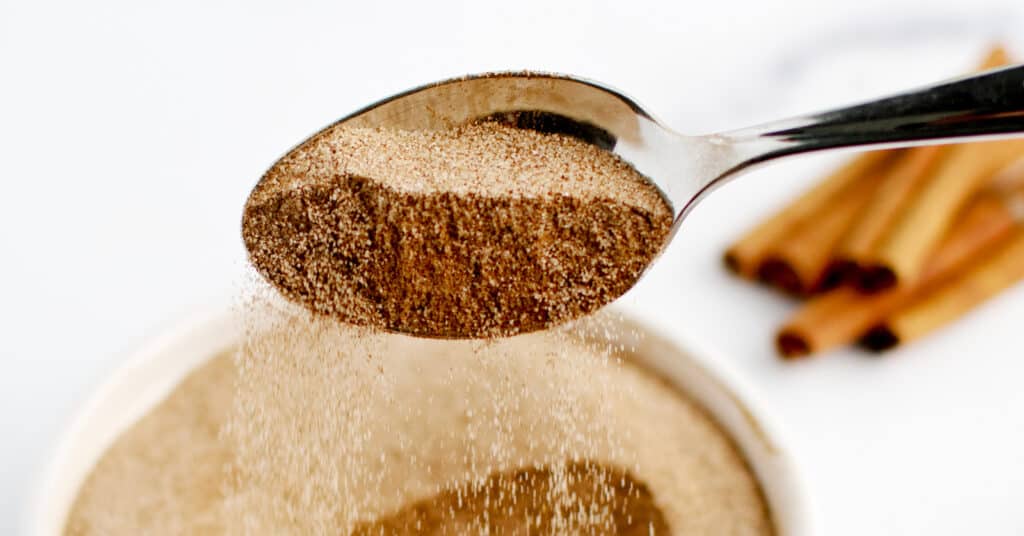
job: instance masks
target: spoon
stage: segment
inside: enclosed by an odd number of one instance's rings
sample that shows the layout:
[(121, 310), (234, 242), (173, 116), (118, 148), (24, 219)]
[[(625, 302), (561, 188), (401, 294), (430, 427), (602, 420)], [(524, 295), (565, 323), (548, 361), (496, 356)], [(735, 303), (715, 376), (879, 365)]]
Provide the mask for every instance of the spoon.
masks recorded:
[[(375, 103), (344, 118), (329, 127), (378, 127), (402, 130), (438, 130), (484, 118), (519, 112), (553, 119), (543, 122), (611, 152), (632, 166), (656, 187), (672, 210), (674, 220), (665, 242), (671, 241), (686, 215), (716, 187), (754, 166), (798, 154), (851, 147), (890, 148), (946, 143), (969, 139), (1006, 137), (1024, 134), (1024, 64), (955, 79), (865, 103), (728, 132), (698, 136), (680, 134), (663, 125), (632, 99), (604, 85), (564, 74), (524, 72), (489, 73), (446, 80), (415, 88)], [(437, 333), (417, 329), (415, 335), (441, 337), (478, 337), (481, 333), (449, 331)], [(252, 245), (246, 241), (252, 257)]]

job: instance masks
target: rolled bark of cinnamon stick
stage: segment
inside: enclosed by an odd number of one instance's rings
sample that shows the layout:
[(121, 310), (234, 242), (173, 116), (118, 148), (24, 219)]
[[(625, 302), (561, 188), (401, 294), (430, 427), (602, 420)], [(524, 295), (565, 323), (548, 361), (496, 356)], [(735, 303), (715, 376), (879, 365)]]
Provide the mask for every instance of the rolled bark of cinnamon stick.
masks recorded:
[(931, 257), (925, 269), (917, 281), (870, 295), (864, 294), (851, 287), (843, 287), (809, 301), (794, 314), (778, 332), (776, 340), (777, 349), (782, 357), (791, 359), (825, 351), (854, 342), (898, 308), (963, 268), (974, 258), (993, 247), (1012, 233), (1017, 224), (1024, 216), (1015, 206), (1022, 202), (1022, 194), (1018, 191), (1005, 194), (984, 194), (974, 200)]
[[(854, 285), (863, 292), (878, 292), (896, 284), (896, 276), (888, 265), (873, 259), (884, 239), (895, 228), (893, 224), (913, 201), (942, 161), (952, 150), (952, 146), (913, 148), (889, 173), (882, 187), (865, 210), (864, 217), (859, 220), (839, 248), (835, 265), (843, 267)], [(991, 48), (978, 66), (978, 70), (986, 70), (1007, 64), (1010, 60), (1005, 49), (998, 45)]]
[[(1024, 140), (1007, 141), (912, 149), (906, 164), (905, 176), (894, 177), (896, 184), (891, 185), (893, 197), (884, 202), (881, 192), (878, 202), (891, 205), (885, 225), (878, 224), (878, 234), (871, 236), (872, 245), (852, 244), (848, 255), (859, 257), (861, 267), (855, 285), (864, 292), (876, 292), (917, 276), (929, 254), (947, 232), (954, 216), (972, 196), (997, 172), (1024, 153)], [(1004, 47), (994, 46), (979, 65), (978, 70), (986, 70), (1011, 63)], [(927, 151), (932, 151), (930, 160)]]
[(835, 287), (841, 280), (826, 277), (835, 269), (830, 270), (835, 249), (850, 228), (859, 217), (877, 189), (884, 174), (881, 169), (871, 174), (862, 176), (842, 190), (810, 220), (797, 227), (783, 240), (767, 250), (760, 274), (761, 279), (793, 295), (804, 296)]
[(1024, 140), (1003, 141), (967, 144), (953, 147), (934, 177), (925, 184), (920, 194), (895, 223), (870, 260), (876, 265), (888, 269), (897, 283), (913, 281), (920, 273), (928, 256), (952, 224), (958, 212), (969, 198), (1000, 170), (1024, 155)]
[(827, 278), (834, 279), (850, 279), (863, 292), (876, 292), (892, 286), (895, 280), (886, 267), (871, 262), (872, 255), (889, 228), (938, 166), (949, 150), (949, 146), (932, 146), (912, 149), (896, 162), (888, 171), (861, 215), (838, 246), (832, 270), (841, 271)]
[(933, 291), (919, 297), (890, 315), (880, 324), (869, 331), (862, 341), (863, 345), (872, 351), (882, 351), (921, 338), (973, 309), (1008, 287), (1024, 278), (1024, 231), (1018, 230), (1003, 244), (985, 258), (946, 281)]
[[(920, 174), (931, 170), (924, 170), (947, 152), (948, 148), (918, 148), (905, 151), (873, 151), (856, 157), (799, 198), (750, 231), (725, 251), (724, 259), (725, 265), (741, 276), (760, 279), (795, 293), (807, 292), (801, 269), (795, 269), (777, 256), (770, 260), (772, 250), (795, 235), (805, 232), (815, 236), (818, 246), (788, 246), (795, 250), (820, 247), (823, 231), (801, 231), (809, 225), (817, 224), (819, 218), (828, 217), (841, 192), (864, 177), (886, 172), (905, 153), (923, 153), (894, 172), (901, 178), (889, 188), (889, 193), (876, 196), (878, 208), (870, 208), (870, 218), (862, 218), (850, 236), (840, 243), (838, 255), (827, 264), (828, 269), (824, 276), (817, 277), (819, 285), (826, 287), (845, 276), (854, 259), (866, 258), (865, 252), (879, 244), (882, 233), (909, 201), (906, 190), (916, 191)], [(979, 68), (986, 69), (1009, 63), (1008, 55), (1001, 46), (995, 46), (987, 54)], [(818, 258), (821, 251), (810, 249), (807, 258)], [(804, 266), (803, 271), (813, 272)], [(894, 198), (890, 194), (901, 194)]]
[(829, 204), (833, 202), (842, 191), (863, 178), (879, 171), (891, 159), (892, 151), (875, 151), (861, 154), (837, 170), (824, 180), (769, 218), (751, 230), (727, 250), (724, 256), (725, 265), (741, 276), (755, 278), (764, 272), (762, 266), (770, 249), (784, 241), (794, 230), (817, 218)]

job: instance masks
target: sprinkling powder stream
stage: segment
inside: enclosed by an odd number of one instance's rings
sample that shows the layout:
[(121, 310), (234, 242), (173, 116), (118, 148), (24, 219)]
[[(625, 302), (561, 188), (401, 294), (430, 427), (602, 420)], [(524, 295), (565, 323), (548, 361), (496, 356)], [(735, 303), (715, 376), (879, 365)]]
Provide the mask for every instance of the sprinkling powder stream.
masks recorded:
[[(398, 510), (412, 500), (424, 500), (440, 491), (437, 483), (482, 482), (493, 473), (543, 465), (549, 467), (551, 482), (544, 501), (551, 506), (572, 498), (560, 490), (569, 485), (566, 462), (623, 457), (617, 435), (599, 415), (610, 413), (611, 398), (582, 397), (580, 391), (598, 388), (601, 376), (581, 367), (565, 354), (582, 351), (571, 344), (555, 344), (552, 333), (525, 339), (481, 342), (423, 341), (341, 325), (329, 319), (315, 318), (289, 304), (268, 298), (260, 307), (254, 302), (248, 309), (254, 328), (239, 356), (239, 383), (230, 435), (239, 446), (237, 463), (240, 486), (229, 494), (240, 517), (261, 530), (298, 527), (319, 533), (355, 525)], [(567, 506), (555, 509), (547, 523), (567, 530), (612, 523), (612, 512), (575, 512)], [(589, 368), (610, 367), (607, 355), (597, 355)]]
[[(254, 532), (292, 531), (296, 533), (401, 532), (400, 527), (433, 526), (441, 533), (460, 534), (459, 526), (481, 533), (526, 533), (525, 517), (515, 515), (513, 498), (531, 503), (521, 486), (540, 494), (532, 533), (613, 534), (630, 524), (632, 514), (645, 525), (636, 534), (646, 534), (649, 526), (698, 529), (705, 526), (767, 527), (763, 507), (729, 510), (730, 501), (759, 505), (758, 491), (734, 449), (700, 410), (686, 404), (666, 386), (622, 362), (606, 333), (623, 329), (613, 317), (598, 317), (563, 329), (492, 341), (440, 341), (377, 333), (314, 317), (267, 291), (247, 307), (252, 332), (238, 356), (238, 387), (228, 435), (236, 446), (235, 483), (226, 508)], [(504, 505), (505, 519), (480, 504)]]

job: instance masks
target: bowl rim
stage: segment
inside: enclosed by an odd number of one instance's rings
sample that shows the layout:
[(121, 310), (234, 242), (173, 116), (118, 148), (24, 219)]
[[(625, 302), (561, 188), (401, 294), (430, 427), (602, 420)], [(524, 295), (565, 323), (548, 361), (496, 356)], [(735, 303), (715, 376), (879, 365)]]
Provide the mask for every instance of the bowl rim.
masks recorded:
[[(113, 371), (92, 390), (66, 420), (30, 493), (31, 498), (26, 513), (28, 518), (24, 524), (32, 535), (61, 535), (75, 498), (82, 484), (95, 464), (120, 433), (162, 400), (195, 367), (237, 341), (239, 328), (232, 308), (221, 302), (213, 302), (191, 310), (146, 339), (133, 350), (129, 351)], [(183, 355), (188, 357), (180, 359), (177, 373), (166, 375), (157, 382), (158, 389), (149, 384), (148, 392), (139, 397), (145, 400), (119, 419), (119, 432), (96, 442), (88, 464), (72, 476), (73, 484), (67, 482), (67, 469), (86, 465), (79, 461), (82, 457), (77, 447), (93, 435), (89, 430), (105, 405), (123, 386), (134, 384), (134, 378), (149, 365), (168, 355)], [(207, 337), (201, 342), (197, 341), (205, 330)]]
[[(707, 402), (682, 386), (676, 386), (692, 398), (731, 436), (757, 478), (769, 506), (778, 536), (810, 536), (818, 534), (812, 496), (809, 492), (806, 478), (795, 458), (791, 444), (774, 414), (767, 407), (757, 388), (716, 345), (684, 331), (668, 335), (660, 328), (648, 322), (640, 322), (647, 335), (675, 348), (675, 353), (688, 359), (693, 368), (699, 370), (730, 398), (761, 443), (771, 451), (771, 459), (765, 464), (756, 464), (739, 439), (735, 430), (731, 430), (720, 414), (708, 407)], [(760, 469), (769, 464), (775, 476), (767, 478)], [(784, 503), (782, 508), (776, 508), (780, 503)]]
[[(237, 344), (242, 329), (237, 309), (220, 302), (197, 308), (132, 351), (91, 393), (67, 421), (30, 495), (27, 524), (31, 534), (45, 536), (61, 534), (80, 487), (97, 461), (122, 432), (161, 401), (190, 372), (213, 356)], [(767, 449), (770, 460), (758, 459), (731, 423), (702, 395), (668, 377), (675, 388), (686, 394), (718, 423), (740, 451), (757, 480), (767, 503), (776, 533), (782, 536), (806, 536), (814, 534), (809, 495), (804, 478), (776, 421), (768, 414), (753, 385), (712, 345), (681, 333), (669, 335), (632, 314), (618, 310), (618, 314), (644, 333), (644, 346), (668, 347), (687, 361), (684, 365), (713, 383), (712, 390), (720, 391), (736, 407), (756, 437), (754, 441)], [(104, 409), (119, 392), (132, 385), (138, 386), (134, 404), (110, 425), (105, 437), (96, 440), (91, 432)], [(177, 356), (171, 373), (164, 373), (147, 383), (135, 379), (159, 362), (171, 362), (170, 355)], [(663, 377), (670, 376), (651, 363), (644, 363)], [(91, 447), (84, 455), (78, 447), (91, 441)]]

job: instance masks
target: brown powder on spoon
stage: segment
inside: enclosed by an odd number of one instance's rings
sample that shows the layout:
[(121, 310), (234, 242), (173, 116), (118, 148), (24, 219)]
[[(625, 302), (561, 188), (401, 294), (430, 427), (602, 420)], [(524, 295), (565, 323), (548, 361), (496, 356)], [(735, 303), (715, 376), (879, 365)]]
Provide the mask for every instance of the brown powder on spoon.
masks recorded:
[(476, 123), (442, 131), (412, 131), (335, 127), (324, 131), (286, 155), (265, 175), (249, 197), (243, 219), (243, 236), (253, 265), (284, 295), (314, 311), (354, 324), (426, 336), (484, 338), (533, 331), (586, 315), (627, 292), (662, 247), (672, 227), (672, 210), (656, 189), (632, 167), (609, 152), (567, 135), (548, 134), (491, 123)]

